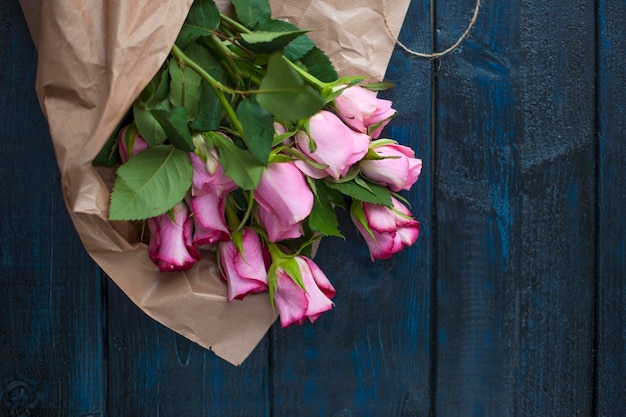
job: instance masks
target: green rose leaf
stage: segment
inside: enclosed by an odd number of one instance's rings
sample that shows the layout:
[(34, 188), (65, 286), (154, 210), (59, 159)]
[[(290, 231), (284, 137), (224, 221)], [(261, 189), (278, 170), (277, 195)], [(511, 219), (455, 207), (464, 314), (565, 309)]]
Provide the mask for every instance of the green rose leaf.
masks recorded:
[(299, 61), (311, 75), (324, 82), (332, 82), (337, 80), (338, 76), (336, 71), (330, 60), (323, 51), (316, 47), (305, 54)]
[(192, 5), (186, 19), (176, 40), (176, 44), (179, 48), (183, 49), (196, 40), (201, 37), (210, 35), (214, 29), (218, 28), (220, 21), (220, 12), (213, 0), (195, 0)]
[(145, 88), (139, 97), (133, 105), (133, 116), (139, 133), (150, 146), (152, 146), (163, 143), (167, 137), (166, 133), (151, 112), (151, 110), (159, 110), (172, 111), (172, 106), (168, 98), (169, 90), (170, 92), (169, 73), (167, 69), (161, 70)]
[(376, 239), (369, 225), (369, 223), (365, 215), (363, 208), (363, 202), (354, 200), (350, 208), (351, 217), (362, 226), (365, 231), (370, 235), (372, 239)]
[(268, 0), (232, 0), (232, 4), (234, 5), (237, 18), (241, 23), (249, 29), (254, 29), (258, 23), (270, 19), (271, 15), (271, 8)]
[(155, 77), (152, 82), (154, 86), (154, 92), (152, 97), (151, 102), (159, 102), (163, 101), (168, 97), (169, 91), (168, 76), (168, 72), (163, 68)]
[[(190, 128), (197, 132), (204, 132), (217, 129), (224, 113), (224, 110), (213, 90), (207, 82), (201, 80), (196, 94), (199, 94), (199, 99), (197, 103), (197, 112), (190, 115), (191, 119)], [(226, 83), (227, 77), (223, 68), (218, 60), (205, 48), (197, 44), (193, 44), (183, 52), (199, 65), (210, 75), (219, 82)]]
[(272, 54), (269, 59), (266, 75), (261, 82), (257, 99), (260, 105), (272, 114), (279, 120), (294, 121), (310, 117), (323, 108), (324, 101), (318, 93), (305, 83), (299, 74), (293, 69), (285, 58), (278, 54)]
[[(182, 71), (175, 59), (171, 59), (169, 67), (170, 81), (170, 100), (173, 106), (185, 108), (188, 116), (192, 118), (198, 114), (198, 108), (200, 99), (202, 78), (194, 71), (186, 66)], [(195, 48), (204, 49), (194, 44)]]
[(344, 195), (340, 192), (326, 185), (326, 181), (320, 180), (316, 181), (309, 178), (309, 183), (315, 195), (316, 201), (308, 220), (311, 230), (316, 231), (328, 236), (344, 237), (338, 228), (339, 224), (334, 206), (344, 207)]
[(265, 167), (248, 151), (240, 148), (227, 138), (214, 132), (208, 132), (208, 139), (219, 149), (220, 161), (223, 165), (225, 174), (231, 178), (240, 187), (245, 190), (254, 190), (258, 185)]
[(290, 43), (299, 37), (306, 33), (306, 31), (296, 30), (297, 31), (281, 32), (267, 32), (257, 31), (250, 33), (242, 33), (240, 43), (245, 47), (258, 54), (268, 54), (281, 51)]
[(98, 155), (94, 159), (92, 164), (96, 165), (112, 167), (118, 165), (121, 161), (119, 154), (118, 147), (118, 135), (122, 128), (120, 124), (109, 137), (106, 143), (100, 151)]
[(224, 110), (213, 90), (206, 82), (202, 82), (200, 89), (200, 98), (198, 110), (198, 114), (192, 121), (189, 126), (192, 129), (197, 132), (206, 132), (212, 130), (217, 130), (220, 125)]
[[(286, 58), (292, 61), (298, 60), (315, 47), (315, 44), (308, 35), (304, 34), (299, 36), (289, 43), (284, 49), (283, 53)], [(261, 22), (257, 25), (256, 29), (261, 31), (272, 32), (291, 32), (300, 31), (300, 29), (294, 25), (288, 22), (280, 20), (270, 20)]]
[(314, 204), (308, 220), (311, 230), (319, 232), (326, 236), (344, 237), (338, 228), (339, 224), (336, 213), (332, 207), (327, 204), (322, 204), (318, 199), (318, 204)]
[(284, 270), (287, 275), (299, 286), (304, 289), (304, 284), (302, 275), (300, 267), (298, 263), (295, 259), (291, 258), (286, 258), (281, 261), (278, 266), (279, 268)]
[(325, 184), (329, 187), (339, 191), (348, 196), (360, 201), (384, 205), (391, 208), (393, 205), (391, 198), (391, 190), (386, 187), (370, 183), (359, 177), (349, 181), (337, 183), (333, 182), (328, 182)]
[(171, 146), (163, 145), (157, 145), (139, 153), (131, 158), (117, 170), (117, 177), (111, 197), (109, 220), (136, 220), (145, 219), (159, 215), (167, 211), (183, 199), (191, 184), (192, 178), (192, 168), (187, 153)]
[(161, 125), (149, 109), (140, 103), (133, 104), (133, 113), (136, 125), (140, 134), (150, 146), (161, 144), (166, 140), (167, 136)]
[(175, 107), (171, 112), (162, 110), (156, 110), (150, 111), (159, 123), (165, 132), (171, 144), (180, 149), (187, 152), (192, 152), (196, 149), (193, 144), (192, 137), (187, 126), (187, 111), (182, 107)]
[(274, 127), (272, 115), (265, 110), (253, 99), (243, 99), (240, 103), (237, 109), (237, 116), (244, 129), (244, 135), (243, 140), (251, 154), (260, 162), (264, 165), (267, 165), (271, 149), (274, 136)]

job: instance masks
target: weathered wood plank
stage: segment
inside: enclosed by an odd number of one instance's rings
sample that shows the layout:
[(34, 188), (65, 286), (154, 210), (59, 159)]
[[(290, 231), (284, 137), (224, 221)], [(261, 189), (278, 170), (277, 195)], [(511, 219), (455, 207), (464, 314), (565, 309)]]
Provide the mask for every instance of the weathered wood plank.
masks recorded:
[(0, 222), (0, 264), (3, 272), (0, 278), (0, 400), (0, 415), (15, 416), (103, 416), (105, 389), (102, 368), (103, 361), (101, 281), (94, 263), (89, 259), (72, 227), (63, 202), (59, 176), (47, 128), (34, 92), (36, 53), (18, 3), (12, 1), (0, 3), (0, 131), (4, 156), (0, 164), (0, 211), (2, 215)]
[[(416, 154), (424, 160), (424, 173), (408, 197), (416, 217), (422, 221), (421, 235), (417, 244), (387, 261), (372, 263), (365, 245), (346, 213), (341, 222), (346, 241), (329, 238), (323, 241), (316, 260), (336, 287), (335, 309), (322, 315), (315, 323), (286, 329), (277, 326), (272, 329), (273, 416), (373, 416), (428, 415), (430, 407), (429, 393), (430, 357), (430, 276), (429, 263), (431, 239), (430, 158), (430, 63), (426, 60), (412, 58), (398, 49), (392, 57), (386, 78), (397, 85), (382, 96), (392, 99), (399, 114), (387, 132), (389, 136), (416, 149)], [(411, 47), (428, 51), (430, 44), (429, 1), (413, 1), (400, 38)]]
[[(592, 415), (594, 311), (594, 209), (595, 205), (594, 162), (594, 1), (578, 0), (571, 2), (485, 2), (473, 34), (454, 55), (442, 58), (437, 79), (437, 164), (436, 205), (438, 248), (438, 322), (436, 416), (559, 416)], [(437, 1), (437, 32), (439, 49), (451, 45), (467, 25), (475, 0)]]
[(158, 416), (249, 416), (269, 416), (269, 373), (267, 340), (263, 341), (241, 367), (236, 367), (161, 325), (147, 316), (128, 299), (113, 283), (108, 282), (108, 342), (109, 346), (108, 365), (109, 387), (108, 404), (109, 416), (153, 417)]
[(599, 30), (598, 100), (599, 152), (598, 156), (599, 170), (599, 225), (598, 252), (599, 256), (598, 273), (599, 286), (598, 305), (598, 354), (597, 416), (623, 416), (626, 412), (626, 292), (624, 281), (626, 274), (626, 225), (624, 215), (626, 204), (626, 141), (624, 135), (626, 128), (626, 39), (623, 28), (626, 17), (626, 3), (601, 0), (598, 4)]

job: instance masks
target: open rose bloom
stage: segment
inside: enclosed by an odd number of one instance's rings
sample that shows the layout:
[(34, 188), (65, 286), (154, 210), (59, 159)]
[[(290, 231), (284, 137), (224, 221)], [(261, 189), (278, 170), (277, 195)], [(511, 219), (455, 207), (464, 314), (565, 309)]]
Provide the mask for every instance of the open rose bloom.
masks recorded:
[[(263, 285), (263, 278), (249, 273), (260, 265), (258, 244), (247, 232), (243, 237), (243, 252), (233, 252), (230, 237), (234, 230), (228, 219), (228, 201), (235, 192), (225, 178), (201, 178), (222, 173), (207, 169), (186, 199), (169, 214), (145, 228), (137, 222), (109, 222), (108, 211), (114, 170), (93, 167), (92, 163), (133, 103), (161, 66), (170, 52), (193, 1), (141, 0), (129, 2), (111, 2), (106, 8), (94, 7), (90, 0), (19, 0), (38, 52), (37, 95), (48, 122), (62, 181), (62, 189), (69, 214), (88, 253), (137, 306), (154, 319), (235, 364), (241, 363), (263, 337), (283, 307), (280, 292), (273, 308)], [(288, 19), (299, 27), (324, 30), (311, 32), (319, 47), (326, 52), (342, 74), (369, 74), (381, 80), (394, 45), (385, 28), (380, 6), (361, 0), (354, 2), (354, 10), (362, 14), (347, 22), (335, 22), (334, 16), (339, 14), (333, 1), (280, 2), (272, 2), (273, 16), (278, 19)], [(297, 261), (306, 284), (290, 290), (308, 303), (284, 314), (294, 323), (313, 320), (329, 308), (332, 291), (320, 273), (306, 261)], [(293, 208), (293, 216), (285, 219), (272, 212), (274, 204), (267, 204), (265, 215), (256, 212), (249, 218), (275, 231), (274, 240), (289, 239), (300, 232), (298, 228), (302, 207)], [(409, 4), (409, 0), (387, 0), (388, 22), (397, 36)], [(314, 167), (332, 178), (341, 177), (346, 169), (323, 162)], [(229, 294), (227, 274), (231, 279), (236, 275), (253, 282), (240, 285)], [(376, 51), (376, 59), (359, 55), (354, 51)], [(363, 141), (356, 140), (353, 154), (360, 155)], [(133, 159), (139, 142), (135, 141), (128, 155)], [(379, 26), (362, 26), (361, 21), (377, 22)], [(218, 251), (223, 254), (222, 267), (217, 262)], [(149, 229), (153, 244), (144, 236)], [(278, 287), (282, 288), (283, 276), (281, 271)], [(343, 48), (350, 51), (349, 56), (341, 53)], [(358, 132), (369, 136), (379, 132)], [(338, 47), (338, 34), (343, 47)], [(325, 271), (332, 278), (334, 271)]]

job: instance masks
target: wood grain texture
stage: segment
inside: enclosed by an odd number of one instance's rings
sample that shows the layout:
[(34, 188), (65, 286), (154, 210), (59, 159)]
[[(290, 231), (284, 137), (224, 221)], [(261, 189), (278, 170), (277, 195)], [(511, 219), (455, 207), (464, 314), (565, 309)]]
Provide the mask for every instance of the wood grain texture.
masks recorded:
[[(316, 259), (338, 290), (335, 309), (314, 323), (282, 329), (277, 325), (241, 367), (234, 367), (145, 316), (89, 259), (74, 232), (63, 203), (50, 138), (33, 91), (36, 55), (17, 2), (0, 3), (0, 135), (6, 156), (0, 163), (0, 232), (3, 237), (0, 250), (0, 416), (116, 417), (141, 416), (398, 416), (463, 417), (626, 416), (626, 225), (623, 218), (626, 201), (626, 109), (625, 4), (603, 0), (543, 1), (527, 0), (520, 2), (485, 2), (470, 36), (454, 54), (431, 62), (395, 50), (386, 78), (397, 86), (382, 96), (392, 99), (399, 114), (386, 131), (389, 136), (413, 147), (424, 161), (422, 177), (408, 197), (422, 228), (419, 243), (388, 261), (371, 263), (367, 249), (345, 212), (341, 219), (347, 240), (326, 239)], [(470, 19), (475, 0), (437, 0), (434, 33), (439, 51), (451, 45)], [(400, 39), (412, 48), (426, 53), (431, 45), (429, 1), (413, 0)]]
[[(558, 2), (529, 1), (521, 2), (486, 2), (471, 35), (456, 53), (442, 59), (437, 76), (436, 201), (438, 247), (438, 315), (436, 416), (586, 416), (592, 413), (594, 314), (594, 219), (595, 215), (594, 148), (594, 3), (590, 1)], [(474, 1), (437, 1), (437, 43), (441, 49), (452, 43), (469, 21)]]
[(263, 341), (240, 367), (236, 367), (216, 356), (211, 352), (189, 341), (151, 319), (135, 306), (111, 281), (108, 286), (108, 316), (109, 330), (107, 342), (109, 347), (108, 362), (109, 393), (107, 399), (110, 416), (152, 417), (157, 416), (186, 416), (252, 417), (269, 415), (269, 373), (267, 341)]
[[(322, 242), (316, 261), (337, 289), (336, 308), (322, 315), (315, 323), (286, 329), (274, 327), (272, 333), (273, 416), (424, 416), (429, 414), (430, 336), (430, 277), (429, 263), (431, 238), (430, 161), (430, 62), (413, 58), (398, 50), (393, 55), (386, 78), (397, 85), (381, 96), (392, 99), (399, 114), (385, 134), (403, 143), (414, 147), (418, 156), (424, 160), (424, 173), (408, 197), (416, 217), (422, 221), (421, 235), (416, 245), (386, 261), (372, 262), (364, 242), (346, 214), (340, 221), (346, 240), (328, 238)], [(413, 2), (407, 16), (401, 37), (412, 48), (430, 51), (429, 1)]]
[(626, 4), (622, 2), (600, 1), (598, 12), (598, 48), (598, 122), (599, 132), (598, 161), (599, 165), (598, 214), (599, 227), (598, 248), (599, 259), (598, 272), (598, 354), (597, 416), (626, 416), (626, 291), (624, 279), (626, 275), (626, 226), (624, 215), (626, 204), (626, 142), (624, 134), (626, 130), (626, 48), (626, 38), (622, 29), (626, 16)]
[(13, 417), (40, 416), (105, 416), (104, 395), (101, 283), (95, 264), (89, 259), (72, 227), (62, 199), (59, 175), (45, 121), (42, 116), (34, 91), (36, 53), (17, 1), (0, 3), (0, 135), (4, 156), (0, 164), (0, 211), (2, 215), (0, 222), (1, 247), (0, 308), (0, 415)]

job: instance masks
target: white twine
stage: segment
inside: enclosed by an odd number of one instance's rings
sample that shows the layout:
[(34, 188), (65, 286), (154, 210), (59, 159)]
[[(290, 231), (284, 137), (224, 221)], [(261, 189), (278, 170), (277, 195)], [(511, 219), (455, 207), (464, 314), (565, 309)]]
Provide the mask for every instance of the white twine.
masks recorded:
[(424, 53), (418, 52), (411, 49), (404, 45), (392, 32), (389, 26), (385, 9), (386, 1), (382, 0), (382, 10), (384, 23), (388, 33), (397, 45), (398, 45), (409, 54), (423, 58), (430, 58), (428, 59), (438, 58), (448, 54), (456, 49), (463, 41), (467, 36), (476, 22), (481, 4), (481, 0), (476, 0), (476, 5), (474, 9), (473, 15), (466, 29), (453, 45), (442, 52)]

